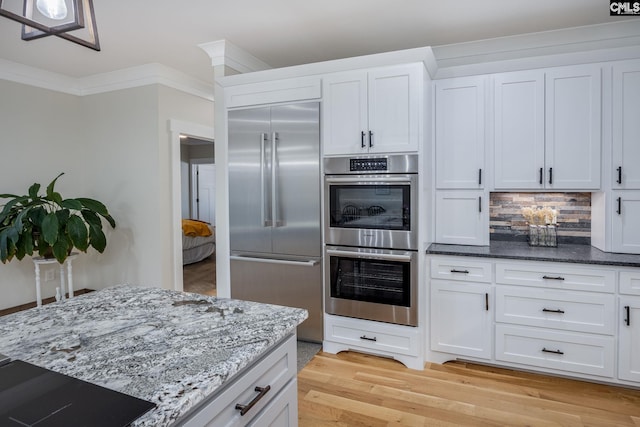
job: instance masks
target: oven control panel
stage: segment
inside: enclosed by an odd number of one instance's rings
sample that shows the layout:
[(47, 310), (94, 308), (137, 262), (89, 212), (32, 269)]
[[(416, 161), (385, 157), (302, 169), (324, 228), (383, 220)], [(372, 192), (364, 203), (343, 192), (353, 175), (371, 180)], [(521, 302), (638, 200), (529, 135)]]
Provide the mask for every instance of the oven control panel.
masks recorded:
[(387, 158), (350, 158), (350, 172), (371, 171), (387, 171), (388, 169)]

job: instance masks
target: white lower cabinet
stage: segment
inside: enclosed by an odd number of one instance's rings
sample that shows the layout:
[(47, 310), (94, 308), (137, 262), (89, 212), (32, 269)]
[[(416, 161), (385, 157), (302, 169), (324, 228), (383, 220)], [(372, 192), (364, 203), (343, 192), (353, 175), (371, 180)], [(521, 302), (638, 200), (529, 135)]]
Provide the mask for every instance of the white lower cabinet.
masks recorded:
[(619, 317), (621, 321), (619, 329), (619, 355), (618, 376), (621, 380), (632, 381), (640, 383), (640, 288), (635, 288), (630, 286), (631, 283), (636, 283), (640, 278), (640, 272), (621, 272), (621, 281), (624, 276), (626, 281), (627, 287), (623, 287), (623, 281), (621, 284), (621, 292), (626, 292), (634, 295), (620, 295), (619, 300)]
[(199, 408), (197, 412), (189, 415), (183, 420), (179, 421), (178, 425), (187, 427), (220, 426), (244, 426), (248, 425), (263, 426), (297, 426), (297, 383), (296, 379), (297, 365), (297, 345), (296, 336), (292, 335), (219, 392), (213, 396)]
[(431, 350), (451, 353), (462, 356), (468, 356), (483, 359), (490, 359), (492, 355), (492, 309), (490, 305), (491, 286), (487, 284), (475, 283), (459, 283), (442, 280), (431, 280)]
[(352, 350), (371, 353), (394, 358), (412, 369), (422, 370), (424, 366), (424, 359), (421, 349), (422, 343), (421, 336), (422, 332), (420, 328), (340, 316), (325, 314), (324, 319), (324, 331), (323, 351), (335, 354), (341, 351)]
[(597, 381), (629, 385), (640, 387), (640, 268), (570, 263), (529, 261), (441, 255), (429, 255), (430, 283), (430, 357), (439, 362), (459, 358), (465, 358), (515, 368), (527, 369)]
[(615, 295), (607, 295), (585, 292), (504, 286), (497, 286), (496, 291), (496, 322), (582, 332), (611, 335), (615, 334)]
[(549, 369), (607, 377), (612, 377), (614, 372), (614, 340), (612, 336), (600, 336), (592, 334), (583, 334), (563, 332), (549, 329), (520, 327), (501, 324), (496, 324), (496, 360), (516, 363)]

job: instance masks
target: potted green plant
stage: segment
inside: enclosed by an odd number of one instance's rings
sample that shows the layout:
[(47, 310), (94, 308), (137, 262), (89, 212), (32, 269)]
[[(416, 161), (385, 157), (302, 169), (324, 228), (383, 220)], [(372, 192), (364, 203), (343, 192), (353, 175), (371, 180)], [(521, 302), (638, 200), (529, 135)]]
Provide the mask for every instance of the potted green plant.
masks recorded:
[(0, 199), (8, 199), (0, 212), (0, 261), (6, 263), (15, 257), (20, 260), (26, 255), (33, 255), (35, 250), (40, 256), (54, 258), (62, 264), (74, 248), (84, 252), (91, 247), (102, 253), (106, 247), (106, 238), (103, 230), (102, 217), (115, 229), (116, 223), (103, 203), (89, 198), (79, 198), (65, 199), (54, 189), (57, 179), (65, 173), (60, 173), (46, 188), (46, 195), (38, 194), (42, 185), (35, 183), (28, 189), (28, 195), (0, 194)]

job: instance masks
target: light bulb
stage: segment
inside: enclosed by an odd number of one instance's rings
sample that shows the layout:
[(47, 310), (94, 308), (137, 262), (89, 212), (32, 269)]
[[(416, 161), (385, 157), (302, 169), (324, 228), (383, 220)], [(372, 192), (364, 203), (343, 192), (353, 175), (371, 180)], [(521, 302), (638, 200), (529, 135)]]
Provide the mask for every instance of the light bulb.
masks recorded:
[(39, 12), (50, 19), (59, 20), (66, 18), (68, 12), (65, 0), (37, 0), (36, 5)]

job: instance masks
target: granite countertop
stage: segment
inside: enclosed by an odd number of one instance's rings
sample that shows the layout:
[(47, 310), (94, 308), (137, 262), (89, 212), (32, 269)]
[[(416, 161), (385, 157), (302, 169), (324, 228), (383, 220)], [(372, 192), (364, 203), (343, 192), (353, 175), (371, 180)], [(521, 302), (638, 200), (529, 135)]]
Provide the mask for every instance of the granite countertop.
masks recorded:
[(297, 325), (307, 318), (307, 310), (230, 299), (226, 299), (152, 288), (121, 285), (64, 301), (9, 315), (0, 318), (0, 351), (13, 359), (18, 359), (155, 403), (157, 407), (134, 422), (132, 426), (165, 426), (171, 424), (206, 397), (224, 385), (232, 376), (251, 364), (270, 348), (295, 331)]
[(429, 246), (426, 253), (431, 254), (480, 257), (559, 262), (635, 267), (640, 267), (640, 255), (610, 253), (602, 251), (589, 245), (565, 244), (560, 244), (556, 247), (533, 247), (524, 242), (492, 241), (490, 246), (476, 246), (441, 244), (434, 243)]

